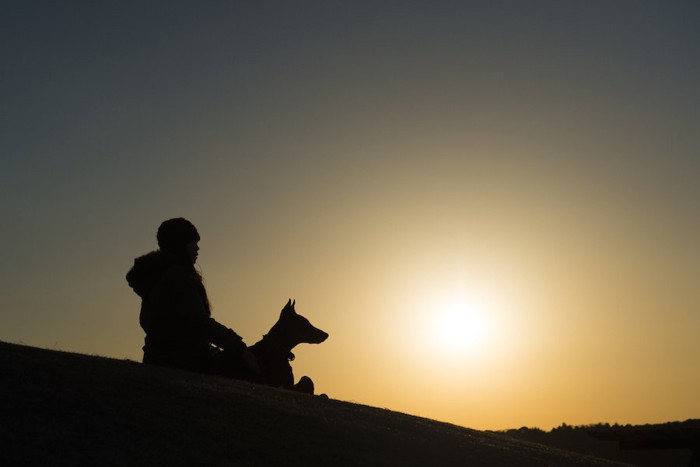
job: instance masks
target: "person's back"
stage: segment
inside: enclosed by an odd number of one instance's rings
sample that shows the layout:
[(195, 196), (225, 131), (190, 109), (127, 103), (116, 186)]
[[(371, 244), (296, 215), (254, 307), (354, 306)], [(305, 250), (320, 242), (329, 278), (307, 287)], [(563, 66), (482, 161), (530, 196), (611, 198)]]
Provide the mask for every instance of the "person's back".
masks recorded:
[(158, 230), (157, 238), (160, 249), (137, 258), (126, 277), (130, 286), (141, 298), (140, 325), (146, 333), (143, 362), (153, 364), (197, 371), (212, 371), (212, 344), (233, 354), (241, 354), (247, 347), (235, 332), (215, 321), (211, 316), (208, 299), (200, 275), (193, 267), (197, 257), (199, 236), (193, 224), (181, 218), (164, 221)]

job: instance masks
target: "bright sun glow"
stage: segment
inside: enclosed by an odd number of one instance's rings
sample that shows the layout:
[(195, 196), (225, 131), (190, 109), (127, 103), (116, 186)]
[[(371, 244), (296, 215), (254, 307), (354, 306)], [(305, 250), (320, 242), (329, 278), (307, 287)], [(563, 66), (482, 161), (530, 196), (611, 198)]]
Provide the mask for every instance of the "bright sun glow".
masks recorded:
[(489, 315), (492, 311), (488, 303), (481, 301), (464, 297), (452, 298), (449, 303), (440, 304), (439, 309), (434, 311), (434, 319), (432, 323), (432, 339), (437, 347), (456, 356), (463, 356), (467, 354), (478, 354), (487, 351), (489, 346), (493, 344), (495, 330)]
[[(411, 293), (397, 294), (398, 299), (390, 304), (395, 314), (387, 314), (385, 328), (394, 327), (396, 350), (410, 356), (413, 365), (419, 364), (422, 372), (429, 370), (451, 378), (468, 374), (467, 368), (494, 368), (511, 357), (513, 351), (521, 345), (523, 332), (527, 325), (520, 322), (522, 308), (528, 299), (519, 293), (508, 276), (473, 278), (461, 273), (456, 273), (451, 277), (432, 277), (428, 280), (420, 277), (408, 285)], [(401, 322), (401, 329), (395, 326)]]

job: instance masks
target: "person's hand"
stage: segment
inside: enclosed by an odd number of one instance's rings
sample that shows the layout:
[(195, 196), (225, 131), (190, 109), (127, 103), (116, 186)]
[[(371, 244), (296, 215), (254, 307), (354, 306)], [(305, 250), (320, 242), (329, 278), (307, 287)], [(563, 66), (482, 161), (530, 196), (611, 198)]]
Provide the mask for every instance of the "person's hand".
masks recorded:
[(257, 359), (253, 353), (247, 348), (240, 356), (241, 359), (244, 363), (256, 376), (261, 374), (260, 366)]

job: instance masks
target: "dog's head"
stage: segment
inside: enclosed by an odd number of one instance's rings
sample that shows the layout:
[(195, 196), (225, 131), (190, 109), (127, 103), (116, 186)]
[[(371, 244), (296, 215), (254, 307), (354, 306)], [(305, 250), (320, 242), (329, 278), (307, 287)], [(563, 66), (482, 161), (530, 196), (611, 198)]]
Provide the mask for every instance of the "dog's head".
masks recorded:
[(294, 345), (303, 343), (318, 344), (326, 340), (329, 336), (327, 333), (313, 326), (308, 319), (302, 316), (295, 311), (295, 302), (290, 299), (281, 311), (280, 318), (278, 323), (283, 328), (285, 333)]

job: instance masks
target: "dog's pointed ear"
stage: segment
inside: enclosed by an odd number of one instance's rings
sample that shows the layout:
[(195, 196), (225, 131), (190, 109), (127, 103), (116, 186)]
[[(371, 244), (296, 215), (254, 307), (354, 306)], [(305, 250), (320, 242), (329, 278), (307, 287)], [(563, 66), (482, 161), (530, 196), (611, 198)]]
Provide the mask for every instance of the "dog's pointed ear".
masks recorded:
[(281, 315), (282, 317), (296, 314), (294, 307), (295, 302), (290, 299), (289, 300), (282, 310)]

